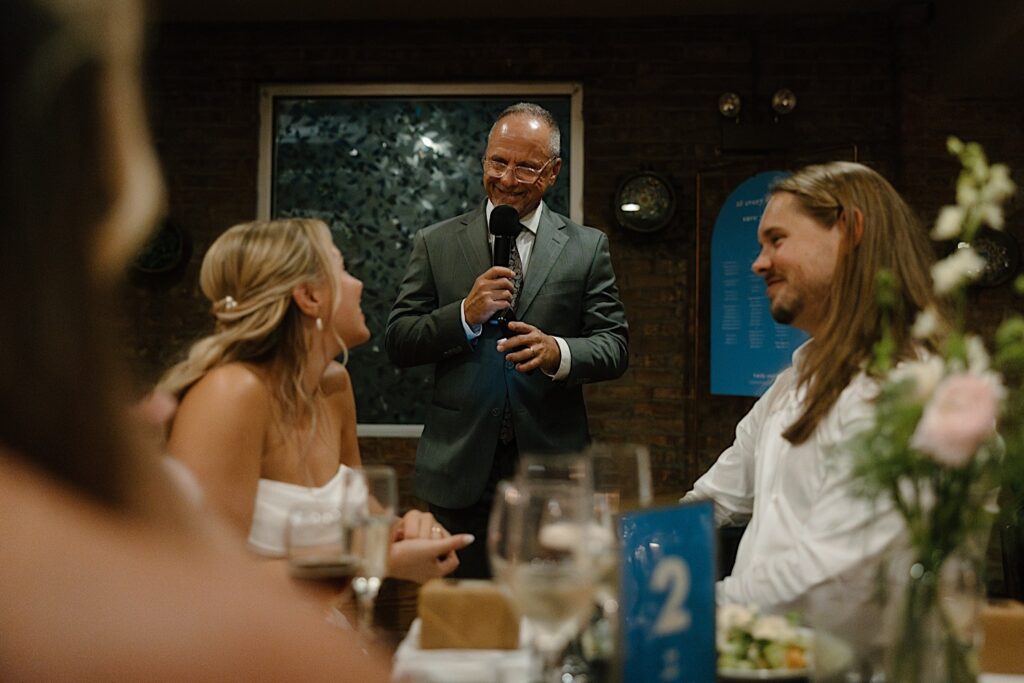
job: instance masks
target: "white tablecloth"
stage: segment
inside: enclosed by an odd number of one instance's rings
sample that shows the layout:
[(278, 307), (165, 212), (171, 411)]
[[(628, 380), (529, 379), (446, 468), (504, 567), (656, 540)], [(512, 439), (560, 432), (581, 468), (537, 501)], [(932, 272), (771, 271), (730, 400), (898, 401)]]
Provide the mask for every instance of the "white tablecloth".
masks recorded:
[(413, 622), (408, 633), (395, 652), (393, 676), (395, 680), (407, 680), (417, 683), (518, 683), (529, 679), (530, 661), (529, 641), (525, 626), (520, 634), (520, 648), (516, 650), (444, 650), (424, 650), (419, 647), (421, 623), (417, 617)]

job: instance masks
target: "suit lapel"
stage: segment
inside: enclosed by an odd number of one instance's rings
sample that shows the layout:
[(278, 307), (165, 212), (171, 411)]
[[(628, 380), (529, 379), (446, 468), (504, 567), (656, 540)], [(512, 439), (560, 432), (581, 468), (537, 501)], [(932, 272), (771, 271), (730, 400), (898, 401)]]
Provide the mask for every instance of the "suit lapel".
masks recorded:
[(465, 215), (461, 226), (458, 232), (458, 240), (473, 280), (490, 267), (492, 259), (489, 245), (485, 211), (482, 206), (475, 211)]
[(564, 230), (565, 222), (545, 205), (541, 218), (529, 262), (516, 312), (517, 316), (521, 321), (546, 280), (559, 257), (568, 237)]

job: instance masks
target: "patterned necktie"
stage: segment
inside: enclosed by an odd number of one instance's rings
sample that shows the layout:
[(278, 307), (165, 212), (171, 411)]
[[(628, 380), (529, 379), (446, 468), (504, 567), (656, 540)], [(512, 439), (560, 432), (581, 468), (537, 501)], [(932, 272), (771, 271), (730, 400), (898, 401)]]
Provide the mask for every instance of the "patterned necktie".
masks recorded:
[[(523, 266), (517, 244), (517, 237), (512, 240), (512, 244), (510, 252), (509, 267), (514, 273), (514, 279), (513, 281), (514, 287), (511, 310), (515, 311), (524, 280)], [(520, 233), (525, 229), (525, 226), (521, 226)]]
[[(514, 311), (517, 305), (524, 278), (522, 261), (517, 245), (517, 238), (513, 238), (509, 261), (509, 267), (514, 273), (513, 283), (514, 287), (510, 311)], [(500, 426), (499, 437), (503, 444), (509, 444), (515, 437), (510, 401), (506, 398)], [(520, 232), (526, 227), (521, 225)]]

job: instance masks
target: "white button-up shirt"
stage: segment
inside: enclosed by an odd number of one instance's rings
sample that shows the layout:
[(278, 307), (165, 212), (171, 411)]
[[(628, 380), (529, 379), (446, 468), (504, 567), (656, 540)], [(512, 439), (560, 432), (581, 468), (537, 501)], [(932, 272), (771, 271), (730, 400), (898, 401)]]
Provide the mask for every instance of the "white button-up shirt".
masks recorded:
[[(734, 442), (682, 500), (713, 500), (717, 525), (726, 526), (750, 521), (739, 546), (732, 574), (716, 584), (717, 604), (754, 604), (776, 612), (795, 608), (811, 611), (832, 625), (868, 620), (880, 565), (888, 549), (894, 549), (906, 526), (891, 504), (873, 502), (856, 496), (850, 488), (851, 455), (842, 445), (871, 424), (877, 384), (862, 373), (857, 374), (806, 442), (793, 446), (781, 434), (800, 416), (805, 387), (797, 387), (797, 375), (792, 367), (784, 371), (738, 425)], [(804, 346), (793, 353), (793, 366), (798, 366)]]

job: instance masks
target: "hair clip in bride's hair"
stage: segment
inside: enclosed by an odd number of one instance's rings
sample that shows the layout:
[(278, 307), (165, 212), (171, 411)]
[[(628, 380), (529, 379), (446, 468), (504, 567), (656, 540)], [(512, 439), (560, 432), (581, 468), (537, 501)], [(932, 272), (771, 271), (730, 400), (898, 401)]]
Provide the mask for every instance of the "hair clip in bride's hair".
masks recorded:
[(228, 295), (223, 298), (221, 303), (224, 309), (230, 311), (237, 307), (238, 303), (232, 296)]

